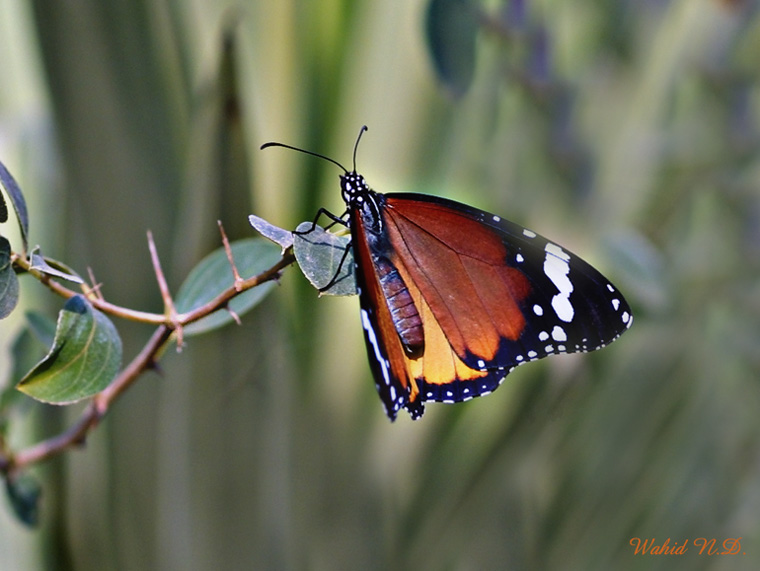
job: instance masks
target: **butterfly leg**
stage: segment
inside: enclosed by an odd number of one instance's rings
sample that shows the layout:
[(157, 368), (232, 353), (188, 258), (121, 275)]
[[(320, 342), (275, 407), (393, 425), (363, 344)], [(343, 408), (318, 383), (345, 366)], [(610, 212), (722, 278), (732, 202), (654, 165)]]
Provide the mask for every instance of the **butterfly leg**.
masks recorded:
[(341, 216), (337, 216), (321, 206), (312, 222), (311, 228), (305, 231), (299, 231), (295, 230), (291, 233), (298, 235), (305, 235), (313, 232), (317, 225), (319, 218), (323, 215), (330, 219), (332, 222), (323, 228), (328, 229), (337, 224), (348, 226), (347, 221), (343, 219), (349, 215), (349, 211), (347, 209)]
[(347, 259), (348, 253), (352, 246), (352, 244), (348, 243), (345, 248), (337, 269), (335, 273), (329, 282), (324, 286), (318, 289), (319, 292), (322, 293), (328, 290), (335, 285), (339, 278), (342, 269), (346, 259)]

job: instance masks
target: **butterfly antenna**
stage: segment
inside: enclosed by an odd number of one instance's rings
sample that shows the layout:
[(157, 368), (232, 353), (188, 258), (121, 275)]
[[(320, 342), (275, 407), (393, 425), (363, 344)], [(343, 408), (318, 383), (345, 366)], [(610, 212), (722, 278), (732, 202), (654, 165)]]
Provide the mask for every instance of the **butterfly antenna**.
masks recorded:
[(356, 172), (356, 158), (358, 146), (362, 136), (369, 128), (364, 124), (361, 128), (356, 140), (353, 152), (353, 172)]
[(335, 160), (331, 158), (318, 153), (281, 143), (277, 142), (269, 142), (264, 144), (259, 148), (262, 150), (271, 147), (282, 147), (317, 157), (330, 162), (336, 165), (340, 168), (346, 173), (348, 173), (347, 169), (341, 164)]

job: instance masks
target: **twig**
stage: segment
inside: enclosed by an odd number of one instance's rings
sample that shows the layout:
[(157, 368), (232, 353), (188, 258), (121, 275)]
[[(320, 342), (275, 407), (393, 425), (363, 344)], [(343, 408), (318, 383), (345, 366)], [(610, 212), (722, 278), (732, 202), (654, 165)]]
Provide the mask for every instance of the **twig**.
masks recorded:
[(225, 252), (233, 273), (234, 282), (235, 288), (239, 287), (239, 284), (243, 281), (234, 260), (234, 258), (229, 241), (225, 232), (221, 220), (216, 220), (220, 231)]
[(180, 352), (183, 346), (183, 329), (182, 324), (178, 321), (176, 308), (168, 286), (168, 284), (162, 269), (156, 246), (151, 231), (147, 232), (148, 245), (152, 263), (164, 305), (166, 316), (173, 329), (176, 331), (177, 339), (177, 351)]
[(88, 266), (88, 274), (90, 281), (92, 285), (87, 287), (85, 293), (88, 298), (92, 298), (104, 301), (104, 297), (101, 290), (101, 284), (96, 281), (92, 268)]
[[(97, 297), (88, 299), (94, 307), (99, 310), (110, 315), (128, 320), (157, 325), (166, 322), (166, 316), (163, 315), (125, 308), (108, 302)], [(36, 270), (32, 269), (30, 263), (25, 257), (14, 254), (11, 257), (12, 263), (21, 270), (28, 273), (52, 291), (65, 299), (68, 299), (81, 294), (79, 292), (69, 289), (48, 275)]]
[[(20, 470), (30, 465), (50, 458), (70, 448), (84, 443), (90, 431), (94, 429), (110, 409), (113, 404), (145, 371), (155, 368), (158, 358), (169, 341), (175, 328), (185, 326), (225, 307), (231, 299), (242, 292), (279, 277), (281, 270), (295, 262), (292, 250), (285, 253), (279, 261), (269, 269), (256, 276), (241, 280), (204, 305), (184, 314), (175, 314), (175, 319), (168, 319), (165, 315), (146, 345), (105, 389), (93, 397), (89, 405), (83, 412), (78, 421), (61, 433), (9, 455), (0, 450), (0, 472), (7, 474)], [(51, 285), (57, 283), (50, 280), (48, 286), (55, 290)]]
[(137, 379), (142, 372), (149, 368), (156, 355), (171, 336), (171, 329), (163, 325), (158, 327), (149, 341), (143, 349), (132, 361), (111, 383), (108, 387), (95, 396), (78, 421), (68, 429), (58, 435), (42, 441), (24, 450), (17, 452), (12, 459), (12, 468), (17, 470), (29, 465), (46, 459), (72, 446), (83, 444), (89, 431), (96, 426), (107, 412), (112, 402)]

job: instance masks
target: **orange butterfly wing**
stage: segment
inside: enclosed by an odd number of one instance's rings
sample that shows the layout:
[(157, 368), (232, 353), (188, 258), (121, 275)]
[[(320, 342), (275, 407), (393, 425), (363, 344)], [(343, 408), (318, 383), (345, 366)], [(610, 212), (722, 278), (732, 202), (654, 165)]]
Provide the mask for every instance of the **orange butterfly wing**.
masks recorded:
[[(458, 203), (420, 194), (374, 194), (382, 231), (368, 226), (376, 220), (356, 213), (351, 220), (352, 242), (355, 254), (365, 337), (377, 387), (390, 419), (404, 406), (415, 419), (423, 414), (425, 400), (456, 402), (492, 392), (515, 366), (555, 353), (592, 350), (613, 340), (631, 324), (630, 311), (624, 299), (603, 276), (585, 262), (538, 235), (499, 217)], [(420, 337), (419, 330), (406, 331), (406, 322), (397, 318), (396, 291), (408, 292), (416, 312), (423, 342), (418, 346), (403, 340)], [(382, 277), (390, 266), (395, 270), (390, 287)], [(572, 259), (573, 281), (568, 280)], [(610, 319), (610, 312), (618, 316), (617, 321)], [(411, 309), (404, 306), (405, 317)]]

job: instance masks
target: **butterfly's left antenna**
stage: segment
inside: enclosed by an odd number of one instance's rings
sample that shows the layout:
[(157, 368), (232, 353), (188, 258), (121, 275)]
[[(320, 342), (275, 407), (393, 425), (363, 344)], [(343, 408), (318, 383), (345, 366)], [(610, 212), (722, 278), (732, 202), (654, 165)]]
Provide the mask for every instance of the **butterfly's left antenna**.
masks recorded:
[[(330, 162), (336, 165), (340, 168), (348, 175), (348, 170), (343, 165), (331, 158), (318, 153), (278, 142), (269, 142), (264, 144), (259, 148), (262, 150), (271, 147), (281, 147), (286, 148), (314, 156)], [(369, 128), (365, 125), (361, 127), (361, 128), (356, 140), (353, 152), (353, 172), (356, 172), (356, 158), (358, 146), (362, 136)]]
[(303, 149), (285, 144), (277, 142), (269, 142), (262, 145), (259, 150), (262, 150), (271, 147), (281, 147), (286, 148), (307, 154), (323, 159), (332, 163), (336, 165), (340, 168), (346, 173), (348, 173), (347, 169), (341, 164), (335, 160), (329, 157), (322, 155), (321, 154)]

